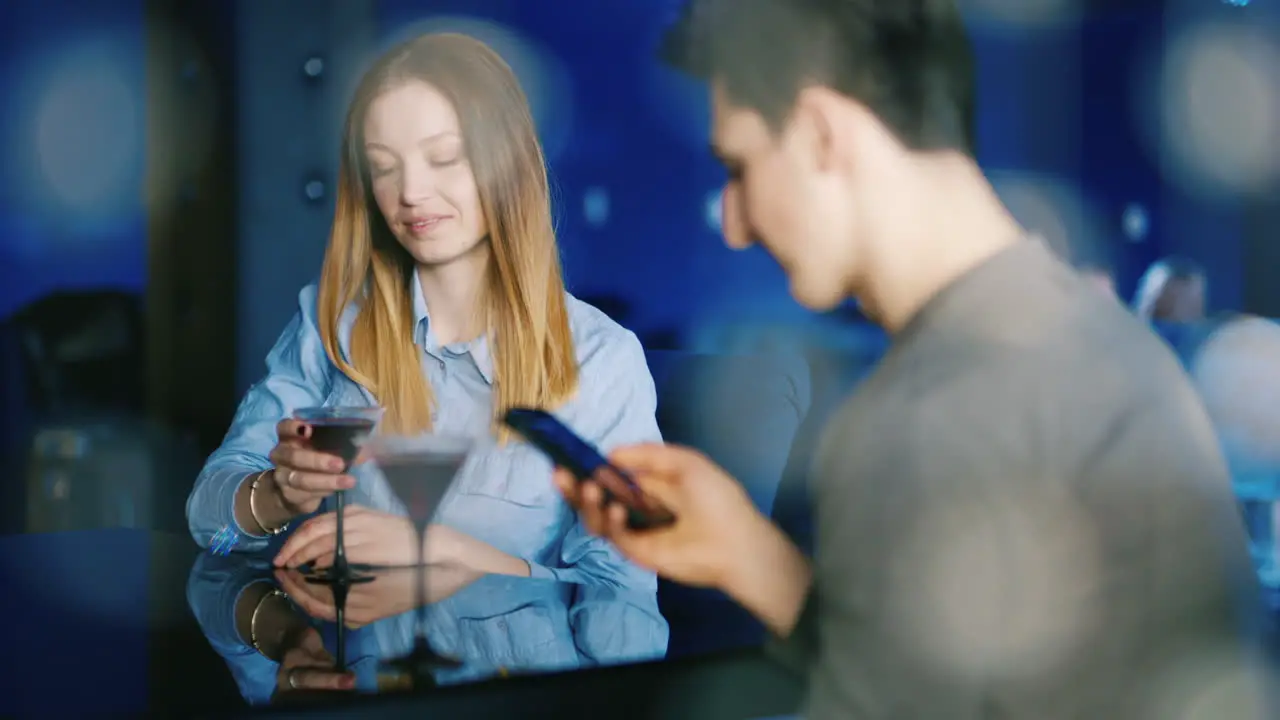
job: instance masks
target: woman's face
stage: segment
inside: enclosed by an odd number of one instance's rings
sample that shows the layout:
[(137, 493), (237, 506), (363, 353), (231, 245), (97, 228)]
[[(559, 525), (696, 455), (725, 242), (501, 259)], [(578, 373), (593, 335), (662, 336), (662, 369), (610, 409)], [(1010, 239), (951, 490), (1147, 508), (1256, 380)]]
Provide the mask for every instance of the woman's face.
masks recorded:
[(457, 114), (451, 103), (431, 85), (412, 80), (384, 92), (371, 103), (364, 120), (364, 148), (376, 203), (393, 235), (418, 263), (430, 266), (444, 265), (479, 250), (488, 231), (476, 183), (464, 146)]

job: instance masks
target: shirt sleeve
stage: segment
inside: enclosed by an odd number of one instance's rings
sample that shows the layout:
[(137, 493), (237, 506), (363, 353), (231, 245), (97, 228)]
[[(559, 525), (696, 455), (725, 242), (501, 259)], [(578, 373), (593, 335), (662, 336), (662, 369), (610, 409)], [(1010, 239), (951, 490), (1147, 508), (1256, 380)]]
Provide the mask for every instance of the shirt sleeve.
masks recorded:
[(766, 646), (766, 654), (797, 674), (805, 674), (818, 654), (819, 633), (818, 593), (815, 586), (811, 586), (806, 596), (798, 620), (788, 636), (772, 638)]
[[(531, 562), (531, 577), (553, 579), (578, 585), (569, 616), (577, 647), (585, 659), (596, 662), (623, 662), (657, 658), (665, 655), (670, 629), (658, 609), (656, 575), (629, 562), (609, 542), (589, 534), (578, 519), (566, 506), (569, 525), (561, 543), (558, 568)], [(656, 418), (656, 390), (640, 344), (633, 333), (625, 331), (600, 348), (597, 356), (582, 364), (591, 377), (583, 378), (583, 401), (586, 412), (574, 421), (575, 429), (606, 454), (616, 448), (633, 443), (662, 441)]]
[(210, 456), (196, 481), (187, 503), (187, 517), (192, 536), (201, 547), (209, 548), (215, 534), (227, 526), (238, 530), (240, 538), (235, 551), (258, 551), (266, 546), (270, 538), (254, 536), (258, 529), (240, 528), (235, 518), (234, 505), (236, 492), (247, 476), (271, 468), (268, 455), (277, 442), (276, 425), (297, 408), (322, 404), (328, 391), (330, 363), (325, 352), (314, 316), (316, 295), (314, 285), (310, 285), (299, 294), (300, 308), (288, 324), (266, 358), (267, 375), (250, 388), (242, 400), (222, 445)]
[(211, 646), (225, 661), (242, 695), (252, 704), (261, 704), (269, 700), (275, 688), (276, 663), (258, 653), (246, 638), (242, 638), (236, 626), (235, 610), (243, 593), (255, 584), (269, 582), (270, 565), (256, 564), (237, 558), (226, 558), (202, 553), (195, 563), (188, 580), (187, 597), (192, 613)]

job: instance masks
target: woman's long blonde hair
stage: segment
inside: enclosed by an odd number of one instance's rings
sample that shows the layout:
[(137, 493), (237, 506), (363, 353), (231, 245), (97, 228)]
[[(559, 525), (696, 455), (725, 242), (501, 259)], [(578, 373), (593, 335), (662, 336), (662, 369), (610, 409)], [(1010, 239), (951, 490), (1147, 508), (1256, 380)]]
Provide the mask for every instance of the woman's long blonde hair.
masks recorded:
[[(335, 216), (319, 283), (317, 312), (322, 342), (331, 361), (353, 380), (368, 390), (385, 409), (383, 428), (396, 434), (430, 431), (434, 397), (422, 370), (420, 350), (414, 343), (411, 285), (416, 263), (394, 237), (374, 202), (363, 147), (363, 123), (368, 107), (378, 95), (406, 81), (425, 81), (446, 96), (457, 111), (466, 152), (477, 182), (492, 255), (484, 295), (483, 320), (494, 364), (494, 416), (513, 406), (552, 408), (568, 400), (577, 389), (578, 376), (552, 219), (546, 167), (526, 98), (509, 66), (485, 43), (460, 34), (426, 34), (405, 43), (385, 54), (362, 78), (347, 116), (342, 148)], [(344, 311), (355, 301), (359, 307), (351, 333), (349, 358), (340, 350), (338, 326)]]

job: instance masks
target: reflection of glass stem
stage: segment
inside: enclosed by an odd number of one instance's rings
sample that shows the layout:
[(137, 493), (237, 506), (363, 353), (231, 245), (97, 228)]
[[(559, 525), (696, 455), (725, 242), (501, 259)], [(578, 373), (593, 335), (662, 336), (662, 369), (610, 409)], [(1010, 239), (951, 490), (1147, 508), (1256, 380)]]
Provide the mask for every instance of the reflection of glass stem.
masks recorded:
[(415, 523), (419, 541), (417, 545), (417, 562), (415, 567), (416, 607), (416, 620), (417, 628), (415, 634), (415, 651), (425, 653), (430, 651), (426, 636), (426, 606), (425, 569), (426, 557), (425, 546), (427, 523)]
[(336, 628), (335, 655), (335, 665), (338, 672), (345, 672), (345, 642), (346, 638), (345, 617), (345, 607), (347, 602), (350, 586), (345, 576), (339, 576), (334, 579), (332, 590), (334, 599)]

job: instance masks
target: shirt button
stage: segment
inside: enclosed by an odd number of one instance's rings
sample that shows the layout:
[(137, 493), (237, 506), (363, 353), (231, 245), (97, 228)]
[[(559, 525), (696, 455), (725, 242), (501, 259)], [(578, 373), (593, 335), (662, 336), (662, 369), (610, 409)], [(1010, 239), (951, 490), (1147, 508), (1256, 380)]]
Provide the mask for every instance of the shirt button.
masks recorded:
[(497, 622), (497, 626), (499, 629), (504, 631), (507, 630), (507, 624), (505, 620), (500, 620)]

